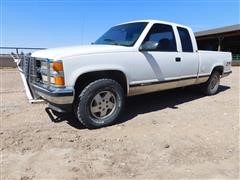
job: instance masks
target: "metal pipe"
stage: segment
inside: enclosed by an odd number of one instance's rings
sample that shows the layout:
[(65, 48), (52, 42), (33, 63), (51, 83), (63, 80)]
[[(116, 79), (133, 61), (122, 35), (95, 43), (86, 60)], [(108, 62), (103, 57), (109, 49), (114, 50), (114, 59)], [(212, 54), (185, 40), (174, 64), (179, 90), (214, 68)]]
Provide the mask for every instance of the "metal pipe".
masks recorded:
[(31, 49), (42, 50), (47, 48), (37, 48), (33, 47), (35, 48), (23, 47), (0, 47), (0, 49)]

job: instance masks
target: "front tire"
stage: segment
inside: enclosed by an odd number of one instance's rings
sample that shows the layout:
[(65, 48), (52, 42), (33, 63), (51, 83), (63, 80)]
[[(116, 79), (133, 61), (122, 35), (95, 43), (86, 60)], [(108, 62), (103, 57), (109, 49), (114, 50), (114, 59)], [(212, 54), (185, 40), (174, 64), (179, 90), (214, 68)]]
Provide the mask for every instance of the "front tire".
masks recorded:
[(98, 128), (113, 124), (119, 116), (123, 108), (124, 100), (124, 92), (120, 84), (114, 80), (110, 79), (100, 79), (93, 82), (86, 86), (80, 94), (76, 102), (75, 107), (76, 105), (75, 112), (78, 120), (86, 127), (90, 129)]
[(207, 82), (204, 84), (203, 84), (202, 88), (205, 95), (209, 95), (210, 96), (216, 94), (218, 91), (220, 83), (220, 73), (218, 71), (214, 71), (211, 75)]

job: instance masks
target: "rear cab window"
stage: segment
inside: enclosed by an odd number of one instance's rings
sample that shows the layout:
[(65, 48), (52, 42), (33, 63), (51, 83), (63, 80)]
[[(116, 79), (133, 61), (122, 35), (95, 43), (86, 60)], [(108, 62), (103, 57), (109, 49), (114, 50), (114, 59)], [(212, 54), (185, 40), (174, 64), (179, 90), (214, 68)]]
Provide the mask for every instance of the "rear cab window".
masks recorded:
[(186, 28), (181, 27), (177, 27), (177, 29), (179, 34), (182, 47), (182, 51), (185, 52), (193, 52), (193, 47), (191, 38), (189, 32)]

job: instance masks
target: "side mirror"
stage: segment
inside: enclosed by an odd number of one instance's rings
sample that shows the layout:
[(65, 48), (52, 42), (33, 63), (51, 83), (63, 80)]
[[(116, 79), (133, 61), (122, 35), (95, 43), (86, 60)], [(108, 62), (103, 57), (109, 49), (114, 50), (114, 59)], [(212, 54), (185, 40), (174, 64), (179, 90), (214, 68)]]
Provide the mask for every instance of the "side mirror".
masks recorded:
[(144, 42), (140, 47), (139, 50), (142, 51), (147, 51), (156, 50), (158, 46), (158, 43), (153, 41), (148, 41)]

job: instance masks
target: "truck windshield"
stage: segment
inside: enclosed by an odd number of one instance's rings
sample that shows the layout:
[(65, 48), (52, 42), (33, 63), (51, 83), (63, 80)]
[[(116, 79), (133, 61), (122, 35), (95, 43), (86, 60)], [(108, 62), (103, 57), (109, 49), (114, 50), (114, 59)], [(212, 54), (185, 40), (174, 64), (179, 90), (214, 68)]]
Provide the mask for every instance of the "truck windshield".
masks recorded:
[(112, 45), (129, 46), (133, 46), (138, 39), (141, 34), (145, 28), (147, 24), (147, 22), (139, 22), (137, 23), (132, 23), (120, 25), (113, 27), (100, 37), (94, 44), (103, 44)]

